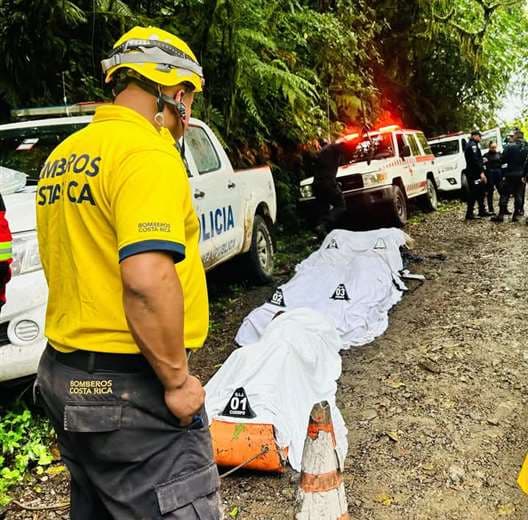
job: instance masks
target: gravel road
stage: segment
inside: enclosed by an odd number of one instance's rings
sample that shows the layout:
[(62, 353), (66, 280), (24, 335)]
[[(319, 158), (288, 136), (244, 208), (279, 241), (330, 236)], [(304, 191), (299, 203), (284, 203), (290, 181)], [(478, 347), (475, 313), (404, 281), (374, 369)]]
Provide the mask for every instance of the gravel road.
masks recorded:
[[(374, 343), (344, 353), (338, 400), (349, 430), (349, 452), (346, 463), (345, 481), (352, 520), (495, 520), (505, 518), (524, 520), (528, 518), (528, 499), (517, 488), (515, 480), (528, 444), (526, 410), (528, 383), (528, 323), (526, 311), (528, 225), (507, 223), (499, 225), (487, 221), (463, 222), (463, 206), (448, 202), (438, 213), (416, 217), (406, 230), (417, 241), (413, 253), (424, 259), (411, 264), (411, 270), (426, 275), (426, 283), (411, 282), (409, 292), (391, 314), (389, 331)], [(191, 365), (204, 380), (211, 376), (232, 350), (232, 339), (243, 316), (273, 292), (272, 287), (254, 288), (236, 284), (225, 285), (226, 273), (219, 272), (210, 277), (213, 312), (212, 332), (206, 348), (191, 357)], [(244, 520), (281, 520), (293, 517), (297, 476), (291, 472), (276, 477), (240, 472), (223, 480), (223, 500), (232, 517)], [(66, 472), (58, 473), (42, 482), (40, 477), (32, 477), (15, 492), (20, 501), (48, 504), (64, 501), (67, 490)], [(304, 239), (289, 243), (290, 252), (280, 258), (281, 278), (286, 278), (295, 260), (317, 245)], [(5, 520), (67, 518), (66, 512), (27, 512), (12, 506)]]

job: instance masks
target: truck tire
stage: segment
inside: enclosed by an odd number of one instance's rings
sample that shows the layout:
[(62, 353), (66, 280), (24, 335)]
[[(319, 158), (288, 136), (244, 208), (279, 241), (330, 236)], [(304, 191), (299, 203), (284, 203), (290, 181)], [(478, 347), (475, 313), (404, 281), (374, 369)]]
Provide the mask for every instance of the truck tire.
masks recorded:
[(392, 198), (387, 212), (387, 216), (390, 221), (390, 223), (398, 227), (403, 227), (407, 223), (408, 215), (408, 208), (407, 201), (405, 195), (402, 190), (398, 185), (392, 185)]
[(245, 255), (245, 263), (248, 269), (248, 273), (253, 281), (259, 284), (266, 284), (272, 282), (274, 248), (271, 233), (263, 217), (259, 215), (255, 215), (253, 226), (252, 238), (250, 250)]
[(435, 183), (431, 178), (427, 178), (427, 193), (420, 197), (420, 205), (425, 211), (432, 212), (438, 210), (438, 195)]

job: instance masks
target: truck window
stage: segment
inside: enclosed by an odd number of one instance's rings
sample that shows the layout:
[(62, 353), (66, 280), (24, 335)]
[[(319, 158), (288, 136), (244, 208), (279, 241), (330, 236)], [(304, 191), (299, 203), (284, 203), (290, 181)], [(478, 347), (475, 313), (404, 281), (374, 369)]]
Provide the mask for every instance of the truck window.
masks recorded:
[(491, 130), (485, 131), (482, 135), (481, 144), (480, 142), (481, 149), (485, 150), (489, 149), (490, 143), (492, 142), (499, 143), (501, 140), (500, 136), (500, 132), (498, 132), (496, 128)]
[(418, 144), (414, 135), (412, 134), (406, 134), (405, 136), (407, 140), (407, 142), (411, 150), (413, 156), (417, 156), (421, 155), (421, 153)]
[(388, 158), (394, 156), (394, 148), (391, 133), (374, 133), (369, 136), (366, 135), (345, 140), (344, 148), (344, 152), (346, 164), (355, 163), (370, 160), (378, 160)]
[(185, 143), (189, 148), (197, 168), (200, 175), (212, 172), (220, 169), (221, 163), (217, 153), (213, 145), (206, 132), (203, 128), (196, 126), (190, 126), (187, 131), (185, 138)]
[(426, 155), (432, 155), (432, 151), (430, 146), (425, 136), (422, 132), (420, 132), (416, 134), (416, 136), (423, 150)]
[(26, 127), (0, 131), (0, 167), (6, 167), (28, 175), (28, 185), (37, 184), (42, 166), (49, 155), (56, 146), (71, 134), (85, 126), (87, 122), (74, 124)]
[(457, 155), (460, 151), (460, 144), (458, 139), (453, 140), (435, 143), (431, 143), (430, 147), (435, 157), (439, 157), (453, 155)]
[(404, 157), (404, 151), (405, 143), (402, 134), (396, 134), (396, 137), (398, 152), (399, 157), (402, 158)]

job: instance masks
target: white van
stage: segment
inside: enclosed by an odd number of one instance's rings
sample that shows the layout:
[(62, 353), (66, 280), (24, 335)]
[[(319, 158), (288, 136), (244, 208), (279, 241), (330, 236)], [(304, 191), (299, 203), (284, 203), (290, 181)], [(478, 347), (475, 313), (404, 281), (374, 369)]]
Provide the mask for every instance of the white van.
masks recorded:
[[(42, 351), (45, 347), (44, 328), (47, 287), (40, 262), (36, 230), (35, 199), (36, 185), (41, 168), (52, 149), (66, 137), (85, 126), (91, 121), (91, 116), (76, 116), (43, 119), (0, 125), (0, 174), (15, 170), (28, 176), (28, 185), (19, 192), (5, 195), (6, 215), (13, 234), (14, 260), (12, 265), (13, 277), (7, 287), (7, 302), (0, 315), (0, 382), (34, 374)], [(257, 282), (268, 282), (272, 277), (274, 248), (271, 233), (277, 212), (274, 182), (268, 166), (235, 171), (217, 137), (205, 123), (193, 118), (186, 137), (185, 155), (195, 207), (201, 226), (201, 253), (206, 269), (210, 269), (238, 255), (243, 255), (248, 268)]]

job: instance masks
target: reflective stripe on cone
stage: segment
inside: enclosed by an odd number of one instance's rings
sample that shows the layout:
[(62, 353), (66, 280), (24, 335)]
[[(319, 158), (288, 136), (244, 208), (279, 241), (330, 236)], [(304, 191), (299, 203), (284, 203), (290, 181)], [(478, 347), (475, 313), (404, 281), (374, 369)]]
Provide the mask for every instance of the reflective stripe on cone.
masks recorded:
[(328, 402), (322, 402), (315, 405), (312, 410), (303, 452), (301, 477), (299, 488), (299, 500), (300, 506), (295, 520), (349, 520), (348, 510), (342, 473), (336, 450), (336, 444), (330, 409)]
[(243, 464), (244, 468), (258, 471), (283, 473), (287, 457), (287, 451), (278, 447), (275, 438), (273, 425), (269, 424), (238, 423), (226, 422), (213, 419), (210, 428), (213, 446), (213, 451), (216, 464), (225, 467), (235, 467)]

